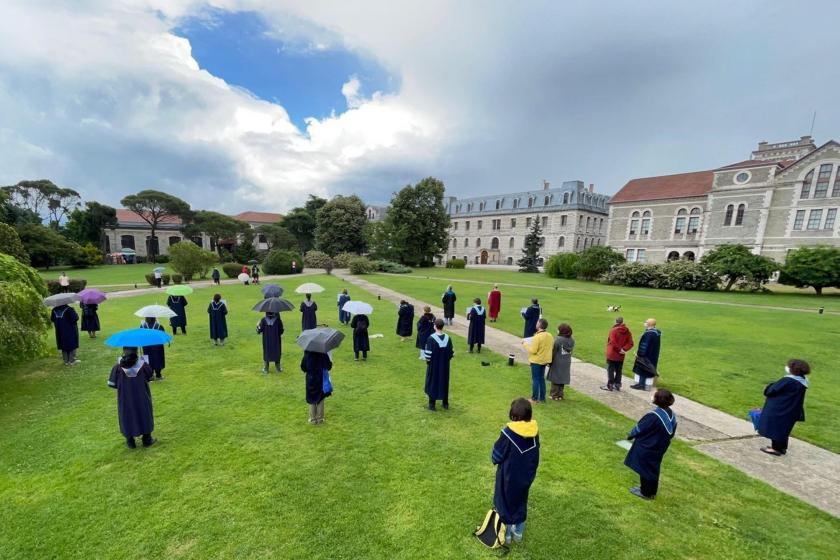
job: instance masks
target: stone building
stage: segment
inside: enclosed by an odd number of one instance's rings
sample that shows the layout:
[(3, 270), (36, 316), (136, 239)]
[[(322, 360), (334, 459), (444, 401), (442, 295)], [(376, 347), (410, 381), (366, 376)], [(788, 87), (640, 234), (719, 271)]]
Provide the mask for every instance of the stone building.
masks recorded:
[(819, 244), (840, 245), (836, 215), (840, 204), (840, 144), (832, 140), (817, 148), (810, 136), (803, 136), (799, 140), (772, 144), (761, 142), (749, 159), (710, 170), (630, 180), (610, 201), (608, 243), (630, 261), (659, 262), (681, 258), (694, 260), (720, 244), (737, 243), (751, 247), (754, 253), (768, 256), (783, 262), (788, 251), (802, 245)]
[(499, 264), (512, 265), (521, 258), (526, 235), (530, 232), (533, 220), (540, 220), (542, 227), (541, 258), (545, 259), (557, 253), (580, 251), (594, 245), (603, 245), (606, 241), (608, 196), (594, 192), (594, 184), (587, 189), (582, 181), (566, 181), (558, 188), (552, 188), (545, 180), (542, 189), (504, 194), (464, 198), (450, 197), (444, 201), (451, 220), (449, 231), (450, 242), (444, 259), (463, 258), (470, 264)]
[(370, 205), (366, 207), (366, 217), (369, 222), (378, 222), (383, 221), (388, 211), (389, 206), (375, 205)]

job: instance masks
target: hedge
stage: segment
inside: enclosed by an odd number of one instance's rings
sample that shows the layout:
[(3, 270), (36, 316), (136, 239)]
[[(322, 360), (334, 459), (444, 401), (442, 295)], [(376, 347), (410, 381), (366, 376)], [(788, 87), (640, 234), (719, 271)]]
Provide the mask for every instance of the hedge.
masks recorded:
[(413, 269), (409, 267), (396, 262), (385, 260), (379, 260), (375, 262), (377, 271), (394, 274), (398, 274), (411, 273)]
[(35, 270), (8, 255), (0, 253), (0, 308), (4, 311), (0, 316), (0, 364), (4, 365), (36, 358), (44, 354), (47, 348), (47, 339), (44, 335), (50, 326), (48, 310), (43, 306), (42, 299), (48, 292), (44, 282)]
[(360, 256), (357, 253), (343, 252), (338, 254), (333, 258), (336, 268), (349, 268), (351, 260)]
[(466, 265), (466, 260), (462, 259), (452, 259), (446, 262), (446, 268), (453, 269), (464, 269)]
[(229, 278), (237, 278), (242, 271), (244, 265), (235, 263), (224, 263), (221, 268), (225, 275)]
[(550, 257), (546, 263), (544, 269), (546, 275), (552, 278), (556, 278), (573, 279), (577, 277), (577, 267), (580, 256), (575, 253), (561, 253)]
[[(78, 279), (72, 278), (69, 280), (69, 284), (67, 291), (74, 293), (76, 293), (82, 290), (86, 287), (87, 283), (86, 279)], [(53, 295), (64, 292), (66, 290), (60, 285), (58, 280), (48, 280), (46, 283), (49, 294)]]
[[(153, 273), (145, 274), (145, 278), (150, 286), (156, 286), (156, 280)], [(162, 285), (169, 285), (172, 279), (172, 275), (168, 274), (169, 273), (165, 273), (161, 275)]]
[(719, 277), (708, 266), (692, 261), (679, 260), (661, 264), (627, 263), (618, 265), (602, 276), (601, 281), (605, 283), (633, 287), (644, 287), (664, 289), (695, 291), (713, 291), (719, 288)]
[(349, 260), (348, 267), (352, 274), (369, 274), (377, 271), (377, 266), (375, 262), (363, 256), (357, 256)]
[(292, 262), (296, 262), (296, 272), (299, 273), (303, 271), (304, 265), (304, 260), (299, 254), (291, 251), (272, 250), (267, 255), (263, 263), (263, 269), (266, 274), (292, 274)]

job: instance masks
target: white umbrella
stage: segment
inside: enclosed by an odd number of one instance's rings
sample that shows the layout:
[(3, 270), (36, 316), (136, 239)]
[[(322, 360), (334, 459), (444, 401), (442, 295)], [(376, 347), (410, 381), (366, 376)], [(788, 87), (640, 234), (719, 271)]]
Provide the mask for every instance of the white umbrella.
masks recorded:
[(373, 309), (371, 305), (367, 303), (360, 301), (356, 300), (352, 300), (345, 303), (342, 308), (342, 311), (348, 312), (352, 314), (363, 314), (367, 315), (372, 313)]
[(248, 274), (244, 273), (240, 273), (237, 278), (240, 281), (244, 284), (250, 281), (250, 277)]
[(160, 305), (149, 305), (137, 310), (133, 315), (140, 317), (170, 318), (178, 315), (168, 307)]
[(301, 294), (305, 294), (320, 293), (326, 291), (323, 287), (317, 284), (313, 283), (304, 283), (295, 289), (295, 292)]

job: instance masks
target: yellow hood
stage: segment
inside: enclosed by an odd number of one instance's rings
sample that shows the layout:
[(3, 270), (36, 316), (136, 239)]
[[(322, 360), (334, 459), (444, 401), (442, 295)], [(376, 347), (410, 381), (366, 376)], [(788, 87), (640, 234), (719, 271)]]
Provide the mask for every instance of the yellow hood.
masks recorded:
[(538, 426), (535, 420), (529, 421), (512, 421), (507, 424), (507, 427), (511, 429), (515, 433), (523, 437), (536, 437), (538, 434)]

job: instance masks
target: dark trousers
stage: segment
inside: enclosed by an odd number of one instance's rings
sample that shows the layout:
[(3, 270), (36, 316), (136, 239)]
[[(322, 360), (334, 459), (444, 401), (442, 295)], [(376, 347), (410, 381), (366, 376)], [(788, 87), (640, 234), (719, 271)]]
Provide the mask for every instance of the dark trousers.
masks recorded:
[[(434, 410), (436, 406), (436, 400), (431, 398), (429, 398), (429, 409), (430, 409)], [(442, 399), (442, 404), (445, 409), (448, 409), (449, 403), (448, 404), (448, 399)]]
[(608, 386), (620, 386), (622, 382), (622, 375), (623, 361), (619, 361), (607, 360), (607, 372), (608, 378), (607, 382)]
[(62, 351), (62, 354), (63, 360), (65, 364), (69, 364), (75, 361), (75, 358), (76, 350), (71, 350), (73, 351)]
[[(367, 357), (367, 351), (361, 351), (361, 352), (363, 359), (366, 359)], [(358, 359), (359, 357), (360, 352), (359, 351), (355, 351), (355, 358)]]
[[(173, 335), (177, 335), (177, 331), (179, 327), (172, 326), (173, 334)], [(180, 328), (181, 328), (183, 334), (186, 334), (186, 330), (185, 326), (181, 326)]]
[[(150, 433), (141, 435), (141, 440), (144, 445), (150, 445), (152, 441), (152, 437)], [(133, 447), (135, 444), (135, 437), (126, 437), (126, 442), (127, 440), (128, 445)]]
[(545, 364), (538, 364), (530, 363), (532, 382), (532, 392), (531, 399), (534, 401), (545, 401), (546, 397), (545, 370)]
[(551, 383), (550, 396), (553, 398), (564, 398), (564, 384), (557, 384), (553, 382)]
[(162, 278), (157, 278), (155, 279), (156, 285), (159, 289), (160, 288), (162, 287)]
[(642, 494), (646, 497), (652, 497), (656, 496), (658, 489), (659, 479), (646, 479), (640, 477), (640, 489)]
[[(472, 352), (473, 352), (474, 347), (476, 344), (470, 344), (469, 347), (469, 351)], [(478, 353), (482, 352), (481, 351), (481, 344), (477, 344), (478, 347)]]
[(789, 438), (787, 437), (781, 439), (775, 439), (771, 440), (771, 447), (776, 451), (780, 453), (785, 454), (788, 447)]
[(154, 372), (156, 378), (162, 378), (162, 369), (155, 369)]

